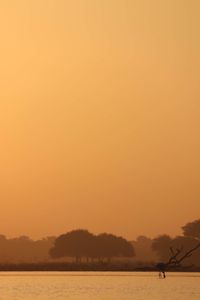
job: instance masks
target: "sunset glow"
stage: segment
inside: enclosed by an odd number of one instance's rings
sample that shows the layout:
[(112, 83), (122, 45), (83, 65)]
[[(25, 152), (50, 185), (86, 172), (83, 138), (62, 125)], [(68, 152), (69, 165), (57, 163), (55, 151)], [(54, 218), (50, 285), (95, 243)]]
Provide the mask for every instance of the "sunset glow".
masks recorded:
[(75, 0), (71, 1), (57, 0), (2, 0), (0, 4), (0, 33), (1, 37), (0, 60), (0, 135), (1, 139), (0, 158), (0, 198), (1, 204), (0, 215), (1, 223), (0, 232), (10, 237), (22, 235), (38, 238), (50, 235), (57, 235), (73, 229), (84, 228), (97, 234), (106, 230), (133, 240), (140, 234), (152, 237), (165, 232), (173, 236), (180, 233), (180, 227), (187, 222), (199, 218), (200, 204), (200, 83), (200, 21), (199, 17), (200, 1), (172, 0), (137, 0)]

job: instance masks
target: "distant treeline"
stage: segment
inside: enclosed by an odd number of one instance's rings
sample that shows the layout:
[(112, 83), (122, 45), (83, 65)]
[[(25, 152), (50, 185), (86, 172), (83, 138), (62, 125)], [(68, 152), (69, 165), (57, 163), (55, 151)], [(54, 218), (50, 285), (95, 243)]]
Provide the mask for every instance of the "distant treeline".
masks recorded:
[(35, 241), (26, 236), (21, 236), (17, 238), (13, 238), (7, 239), (4, 235), (0, 235), (0, 263), (17, 263), (32, 262), (45, 262), (49, 261), (49, 250), (54, 244), (56, 237), (50, 237), (44, 238), (40, 240)]
[[(48, 264), (55, 263), (59, 265), (63, 263), (90, 264), (122, 262), (126, 264), (140, 267), (147, 266), (154, 266), (156, 261), (167, 261), (170, 255), (170, 247), (177, 248), (181, 247), (186, 251), (190, 249), (200, 242), (200, 219), (187, 224), (182, 227), (183, 235), (173, 238), (167, 235), (162, 235), (153, 239), (143, 236), (139, 236), (136, 241), (128, 241), (121, 237), (118, 237), (112, 234), (104, 233), (99, 235), (95, 235), (85, 230), (75, 230), (65, 233), (58, 237), (48, 237), (40, 240), (34, 241), (28, 237), (24, 236), (17, 238), (7, 239), (4, 235), (0, 235), (0, 265), (13, 264), (36, 263), (43, 263)], [(184, 261), (184, 265), (191, 266), (200, 266), (200, 250), (197, 250), (193, 255)]]

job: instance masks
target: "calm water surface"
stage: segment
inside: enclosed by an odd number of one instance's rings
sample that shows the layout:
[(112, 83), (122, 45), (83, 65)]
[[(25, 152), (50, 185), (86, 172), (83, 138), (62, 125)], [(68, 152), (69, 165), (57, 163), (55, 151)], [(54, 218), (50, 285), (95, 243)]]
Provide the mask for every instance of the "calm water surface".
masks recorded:
[(127, 299), (146, 300), (159, 300), (163, 299), (170, 300), (195, 300), (200, 299), (200, 273), (168, 273), (166, 279), (159, 279), (156, 273), (133, 273), (91, 272), (44, 272), (34, 273), (28, 272), (20, 273), (2, 272), (0, 275), (0, 300), (62, 300), (66, 299), (71, 300), (123, 300)]

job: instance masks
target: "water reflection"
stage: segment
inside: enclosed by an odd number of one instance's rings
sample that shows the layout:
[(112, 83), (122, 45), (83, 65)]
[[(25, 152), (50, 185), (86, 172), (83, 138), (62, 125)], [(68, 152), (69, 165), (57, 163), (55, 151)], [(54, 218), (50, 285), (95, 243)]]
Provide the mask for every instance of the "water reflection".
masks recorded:
[(14, 272), (14, 273), (9, 272), (7, 273), (0, 273), (0, 300), (55, 300), (62, 300), (66, 299), (71, 300), (123, 300), (127, 299), (148, 300), (156, 300), (160, 299), (173, 300), (177, 299), (184, 300), (200, 299), (200, 273), (168, 273), (166, 280), (159, 280), (157, 273), (122, 273), (118, 272), (114, 273), (107, 272), (103, 273), (97, 272), (58, 272), (54, 273), (48, 272), (33, 273), (29, 272), (21, 273)]

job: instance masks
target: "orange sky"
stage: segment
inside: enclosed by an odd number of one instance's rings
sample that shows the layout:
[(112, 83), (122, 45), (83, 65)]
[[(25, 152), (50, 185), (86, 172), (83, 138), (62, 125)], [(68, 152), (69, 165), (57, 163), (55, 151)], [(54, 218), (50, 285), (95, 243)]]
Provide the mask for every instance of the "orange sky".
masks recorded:
[(1, 139), (0, 158), (0, 199), (1, 203), (0, 216), (1, 221), (0, 233), (12, 236), (26, 234), (36, 238), (49, 235), (56, 235), (75, 228), (86, 228), (95, 233), (106, 231), (116, 233), (132, 239), (141, 234), (152, 236), (166, 232), (172, 235), (180, 233), (180, 226), (199, 217), (200, 207), (200, 138), (200, 39), (199, 0), (66, 0), (1, 0), (0, 5), (0, 34), (1, 38), (0, 57), (0, 135)]

